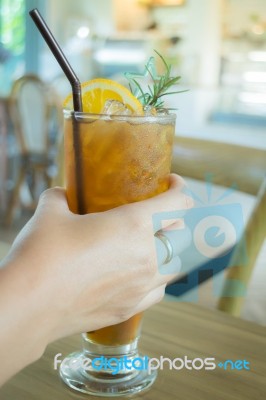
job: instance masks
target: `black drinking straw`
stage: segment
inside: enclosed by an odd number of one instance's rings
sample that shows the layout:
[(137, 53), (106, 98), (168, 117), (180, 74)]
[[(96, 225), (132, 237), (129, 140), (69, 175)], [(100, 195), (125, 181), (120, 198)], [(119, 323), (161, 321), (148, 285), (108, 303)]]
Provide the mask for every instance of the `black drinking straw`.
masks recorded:
[(43, 18), (37, 9), (32, 9), (29, 13), (34, 22), (56, 59), (66, 76), (69, 81), (72, 88), (74, 113), (73, 120), (73, 138), (75, 157), (75, 175), (77, 188), (77, 192), (78, 210), (79, 214), (83, 214), (85, 212), (84, 205), (83, 191), (82, 180), (82, 171), (81, 150), (79, 133), (78, 124), (75, 118), (75, 112), (82, 112), (81, 84), (77, 76), (70, 65), (63, 52), (53, 35)]

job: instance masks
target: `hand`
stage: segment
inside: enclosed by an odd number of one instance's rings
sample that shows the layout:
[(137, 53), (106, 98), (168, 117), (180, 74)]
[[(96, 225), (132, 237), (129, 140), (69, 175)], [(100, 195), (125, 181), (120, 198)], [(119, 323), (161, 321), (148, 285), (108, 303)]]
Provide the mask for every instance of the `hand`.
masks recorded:
[[(142, 311), (162, 299), (166, 283), (174, 278), (173, 274), (166, 275), (159, 272), (156, 257), (155, 244), (152, 221), (152, 215), (159, 212), (191, 208), (192, 200), (181, 192), (185, 182), (179, 177), (171, 174), (171, 185), (168, 191), (151, 199), (119, 207), (109, 211), (81, 216), (69, 212), (64, 189), (57, 188), (48, 190), (42, 194), (35, 214), (17, 237), (4, 263), (5, 268), (1, 272), (0, 310), (2, 306), (7, 329), (2, 331), (3, 337), (1, 341), (5, 350), (5, 341), (15, 343), (23, 354), (23, 343), (28, 354), (32, 354), (32, 358), (24, 360), (20, 357), (21, 364), (18, 369), (37, 358), (42, 354), (47, 344), (57, 339), (71, 334), (94, 330), (121, 322)], [(7, 308), (2, 300), (9, 299)]]
[(40, 308), (49, 322), (50, 337), (49, 341), (74, 333), (98, 329), (102, 327), (118, 323), (147, 308), (162, 299), (166, 283), (174, 277), (159, 273), (157, 264), (152, 223), (152, 215), (156, 212), (189, 208), (193, 201), (181, 192), (184, 182), (180, 177), (172, 175), (170, 190), (152, 199), (119, 207), (109, 211), (81, 216), (69, 212), (64, 190), (59, 188), (52, 189), (43, 193), (35, 214), (16, 239), (12, 249), (13, 257), (24, 260), (23, 275), (31, 280), (29, 289), (36, 293), (36, 301), (41, 302)]

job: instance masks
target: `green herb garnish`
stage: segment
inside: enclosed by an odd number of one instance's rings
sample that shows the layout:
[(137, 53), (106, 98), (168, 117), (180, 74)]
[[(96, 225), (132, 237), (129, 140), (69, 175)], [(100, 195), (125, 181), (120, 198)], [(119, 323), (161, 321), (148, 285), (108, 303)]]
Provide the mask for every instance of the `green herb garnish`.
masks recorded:
[[(177, 91), (173, 91), (169, 92), (169, 90), (172, 86), (178, 84), (181, 78), (180, 76), (174, 77), (171, 76), (171, 65), (168, 65), (164, 58), (158, 51), (154, 50), (157, 55), (159, 56), (163, 63), (165, 70), (163, 75), (157, 75), (156, 70), (154, 64), (154, 57), (151, 57), (148, 62), (145, 66), (145, 70), (144, 74), (125, 73), (125, 77), (129, 80), (129, 87), (133, 95), (142, 103), (144, 110), (148, 108), (154, 108), (158, 111), (165, 110), (163, 96), (186, 92), (188, 90)], [(140, 82), (138, 80), (148, 76), (151, 78), (153, 85), (148, 85), (148, 90), (146, 93), (143, 89)], [(167, 108), (167, 110), (172, 110), (174, 109)]]

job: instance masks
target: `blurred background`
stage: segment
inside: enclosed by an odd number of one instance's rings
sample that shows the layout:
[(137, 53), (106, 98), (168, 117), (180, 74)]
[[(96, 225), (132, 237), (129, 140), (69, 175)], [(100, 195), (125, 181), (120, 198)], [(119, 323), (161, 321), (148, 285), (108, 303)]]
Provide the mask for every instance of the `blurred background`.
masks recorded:
[[(167, 106), (177, 108), (177, 145), (174, 157), (185, 162), (178, 165), (176, 171), (194, 179), (200, 163), (199, 146), (210, 151), (201, 158), (216, 157), (220, 152), (228, 153), (235, 164), (231, 164), (224, 158), (215, 173), (219, 176), (223, 170), (225, 180), (213, 181), (223, 188), (232, 183), (228, 177), (234, 172), (240, 179), (239, 187), (241, 193), (247, 193), (243, 203), (249, 203), (249, 217), (263, 196), (261, 187), (265, 173), (266, 143), (266, 0), (48, 0), (0, 0), (0, 203), (2, 255), (6, 252), (18, 231), (32, 214), (40, 191), (51, 185), (57, 173), (58, 144), (62, 133), (61, 103), (70, 90), (69, 85), (46, 45), (28, 15), (29, 10), (38, 7), (82, 82), (97, 77), (108, 77), (123, 82), (123, 72), (143, 72), (145, 63), (156, 48), (172, 66), (173, 75), (181, 75), (180, 90), (189, 89), (185, 93), (169, 98)], [(245, 317), (266, 324), (265, 311), (266, 307), (265, 290), (265, 247), (262, 246), (265, 224), (257, 244), (255, 273), (256, 280), (251, 298), (257, 295), (259, 305), (248, 303)], [(32, 87), (26, 96), (35, 99), (34, 106), (22, 109), (23, 124), (19, 121), (13, 106), (17, 99), (20, 79), (30, 75), (38, 79), (37, 88)], [(211, 305), (212, 301), (203, 295), (202, 302), (206, 305)], [(180, 167), (187, 162), (190, 166), (189, 173)], [(27, 153), (27, 142), (31, 144), (31, 154)], [(29, 139), (22, 138), (27, 128)], [(203, 171), (214, 173), (209, 166)], [(258, 286), (263, 282), (264, 286), (258, 291)], [(42, 93), (42, 98), (38, 99), (38, 91)], [(243, 165), (247, 168), (242, 176)], [(216, 143), (215, 151), (211, 143)], [(243, 154), (244, 158), (236, 154)]]

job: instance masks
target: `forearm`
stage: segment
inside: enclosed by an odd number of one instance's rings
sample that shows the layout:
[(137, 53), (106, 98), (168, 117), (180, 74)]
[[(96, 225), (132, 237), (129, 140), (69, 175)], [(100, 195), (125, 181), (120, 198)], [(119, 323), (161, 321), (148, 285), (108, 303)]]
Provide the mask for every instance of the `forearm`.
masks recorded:
[(34, 287), (31, 277), (27, 277), (25, 269), (16, 261), (6, 260), (4, 268), (0, 270), (0, 357), (1, 361), (0, 366), (0, 385), (24, 367), (37, 360), (42, 354), (48, 342), (47, 331), (47, 322), (41, 308), (42, 303), (39, 298), (38, 288)]

